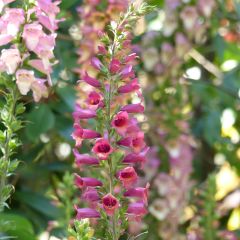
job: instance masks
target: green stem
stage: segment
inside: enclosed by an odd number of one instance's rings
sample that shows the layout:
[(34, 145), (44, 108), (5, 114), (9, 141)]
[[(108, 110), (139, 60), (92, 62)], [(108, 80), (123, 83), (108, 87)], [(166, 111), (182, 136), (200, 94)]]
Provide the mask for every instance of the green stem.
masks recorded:
[[(106, 128), (108, 132), (108, 138), (110, 145), (111, 143), (111, 135), (110, 137), (111, 131), (111, 106), (114, 89), (114, 81), (113, 77), (109, 74), (108, 73), (107, 80), (108, 78), (110, 82), (109, 85), (109, 90), (105, 92), (105, 97), (106, 101), (105, 101), (107, 112), (106, 110), (107, 119), (106, 124)], [(127, 19), (130, 13), (128, 12), (122, 20), (118, 24), (116, 28), (113, 33), (114, 37), (111, 48), (111, 60), (113, 60), (115, 56), (115, 52), (117, 51), (118, 40), (117, 39), (117, 33), (120, 28), (122, 25)], [(110, 157), (107, 162), (108, 163), (109, 175), (109, 191), (112, 195), (113, 194), (114, 188), (114, 183), (113, 181), (115, 173), (114, 172), (112, 159)], [(112, 220), (112, 228), (111, 230), (113, 235), (111, 240), (118, 240), (119, 238), (119, 234), (117, 222), (117, 214), (115, 211), (114, 213), (111, 220)]]
[(6, 201), (4, 194), (3, 194), (5, 186), (6, 186), (7, 182), (8, 169), (10, 162), (11, 149), (9, 147), (10, 141), (11, 141), (14, 134), (13, 130), (11, 128), (12, 124), (15, 119), (15, 111), (16, 105), (18, 98), (18, 94), (16, 86), (15, 86), (10, 90), (10, 94), (6, 96), (6, 101), (11, 103), (9, 111), (9, 118), (5, 124), (6, 130), (6, 137), (4, 145), (2, 148), (3, 158), (2, 156), (3, 164), (3, 169), (1, 169), (2, 175), (1, 173), (0, 180), (0, 212), (4, 211), (5, 203), (5, 199)]
[[(111, 76), (109, 76), (110, 82), (109, 86), (109, 90), (106, 95), (107, 101), (106, 100), (107, 117), (106, 126), (108, 133), (108, 138), (110, 145), (111, 143), (111, 135), (110, 137), (111, 131), (111, 111), (112, 95), (113, 81), (114, 81)], [(109, 191), (112, 195), (113, 194), (114, 188), (114, 181), (113, 183), (114, 175), (114, 171), (113, 166), (112, 159), (111, 156), (108, 160), (109, 178)], [(117, 216), (115, 212), (112, 217), (112, 229), (113, 239), (111, 240), (118, 240), (117, 221)], [(112, 51), (112, 59), (114, 55), (114, 51), (115, 47), (114, 48), (115, 42), (115, 37), (114, 40)]]
[[(109, 90), (107, 98), (108, 98), (107, 105), (107, 123), (106, 121), (108, 133), (108, 138), (111, 145), (110, 129), (111, 131), (111, 109), (112, 95), (111, 90), (112, 92), (112, 78), (110, 78), (110, 83)], [(109, 177), (109, 191), (112, 195), (113, 194), (114, 186), (113, 177), (114, 179), (114, 174), (112, 160), (111, 158), (108, 159)], [(112, 218), (112, 226), (113, 240), (118, 240), (117, 228), (116, 223), (116, 214), (115, 212)]]

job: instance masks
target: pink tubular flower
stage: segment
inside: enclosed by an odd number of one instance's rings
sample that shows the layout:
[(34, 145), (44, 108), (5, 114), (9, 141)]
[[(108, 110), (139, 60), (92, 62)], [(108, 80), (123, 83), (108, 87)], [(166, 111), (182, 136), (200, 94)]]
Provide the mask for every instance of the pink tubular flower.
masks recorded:
[(126, 134), (128, 136), (134, 136), (138, 131), (139, 133), (140, 129), (138, 125), (138, 122), (136, 118), (131, 118), (129, 121), (129, 125), (127, 129)]
[(100, 54), (107, 54), (107, 51), (105, 47), (103, 46), (98, 46), (98, 50)]
[(32, 83), (31, 87), (33, 94), (34, 101), (37, 102), (43, 97), (46, 98), (48, 97), (48, 89), (45, 84), (46, 80), (44, 79), (37, 78), (35, 79), (37, 80)]
[(144, 133), (140, 131), (141, 132), (137, 132), (137, 134), (132, 137), (132, 139), (131, 146), (134, 152), (139, 153), (146, 145), (144, 139)]
[(130, 187), (135, 183), (136, 183), (136, 182), (138, 178), (137, 174), (134, 168), (132, 167), (127, 167), (125, 168), (119, 172), (119, 177), (118, 177), (119, 179), (122, 183), (124, 187), (128, 189)]
[(81, 219), (90, 218), (100, 218), (100, 213), (94, 209), (88, 208), (77, 208), (76, 211), (77, 209), (77, 214), (76, 219), (81, 220)]
[(133, 66), (131, 65), (126, 65), (122, 70), (120, 74), (121, 74), (122, 78), (126, 78), (131, 77), (134, 75), (133, 68)]
[(0, 61), (2, 62), (5, 67), (7, 74), (14, 74), (17, 69), (21, 61), (21, 58), (19, 50), (15, 48), (11, 48), (13, 49), (3, 49), (1, 53)]
[(76, 150), (78, 149), (73, 149), (73, 152), (75, 157), (75, 161), (77, 165), (78, 166), (80, 167), (82, 165), (97, 165), (99, 164), (99, 160), (96, 158), (89, 156), (91, 155), (85, 154), (81, 154)]
[[(26, 7), (18, 8), (4, 8), (6, 4), (13, 2), (15, 0), (0, 0), (0, 12), (2, 13), (0, 17), (0, 47), (9, 43), (10, 47), (6, 46), (2, 51), (0, 59), (0, 71), (5, 72), (9, 75), (13, 75), (12, 77), (17, 79), (16, 83), (21, 94), (26, 95), (31, 89), (32, 91), (34, 101), (38, 102), (43, 97), (48, 97), (48, 88), (46, 82), (48, 79), (48, 85), (51, 85), (51, 79), (50, 75), (52, 71), (52, 65), (55, 64), (53, 51), (55, 46), (56, 33), (53, 31), (57, 29), (58, 21), (56, 17), (60, 10), (57, 6), (61, 1), (55, 1), (53, 4), (52, 0), (39, 0), (31, 3), (27, 3)], [(33, 71), (33, 69), (18, 69), (18, 68), (26, 65), (30, 66), (40, 71), (46, 75), (43, 79), (38, 77), (38, 72)], [(51, 34), (45, 32), (47, 27), (47, 22), (52, 24), (55, 27), (50, 29)], [(17, 39), (18, 44), (15, 43)]]
[(36, 48), (39, 42), (40, 38), (44, 33), (42, 29), (43, 29), (41, 24), (36, 23), (32, 23), (30, 24), (26, 24), (24, 27), (23, 34), (23, 38), (25, 42), (28, 49), (32, 51)]
[(52, 15), (47, 16), (44, 12), (38, 11), (37, 12), (37, 17), (39, 22), (46, 28), (50, 31), (53, 32), (58, 29), (58, 23), (62, 21), (63, 21), (63, 19), (57, 20), (56, 21), (55, 16), (50, 16)]
[(13, 37), (11, 35), (5, 34), (0, 34), (0, 46), (6, 45), (7, 44), (13, 40)]
[(22, 95), (25, 95), (30, 91), (32, 83), (35, 81), (34, 72), (32, 71), (27, 70), (23, 69), (19, 69), (16, 73), (16, 82), (19, 90)]
[(99, 139), (94, 146), (92, 150), (99, 158), (100, 159), (102, 160), (106, 160), (108, 157), (113, 151), (113, 149), (108, 141), (108, 140), (103, 139)]
[(130, 197), (139, 198), (146, 206), (148, 203), (148, 193), (150, 185), (148, 183), (145, 188), (141, 187), (132, 188), (127, 190), (124, 194), (125, 197)]
[(194, 28), (197, 21), (198, 15), (197, 8), (193, 6), (186, 6), (182, 11), (180, 15), (181, 18), (183, 22), (184, 26), (186, 30), (190, 31)]
[(198, 3), (198, 7), (202, 14), (206, 17), (210, 17), (214, 8), (216, 4), (217, 3), (213, 0), (200, 0), (196, 3)]
[(137, 57), (137, 54), (136, 53), (132, 53), (126, 57), (125, 60), (126, 63), (134, 61)]
[(143, 151), (137, 154), (135, 153), (130, 153), (125, 156), (122, 162), (126, 164), (131, 164), (140, 163), (143, 168), (144, 163), (145, 165), (146, 159), (146, 155), (149, 149), (150, 148), (145, 148)]
[(73, 114), (74, 119), (77, 120), (82, 119), (86, 119), (95, 118), (96, 116), (96, 112), (94, 110), (84, 109), (80, 108), (77, 104), (76, 106), (75, 111)]
[(127, 131), (127, 127), (129, 126), (129, 117), (127, 112), (126, 111), (122, 111), (118, 113), (117, 113), (113, 119), (112, 121), (112, 125), (120, 135), (125, 135), (123, 134)]
[(28, 61), (28, 64), (39, 71), (47, 75), (47, 74), (52, 73), (52, 69), (50, 65), (49, 64), (48, 68), (45, 68), (44, 64), (43, 66), (43, 61), (39, 59), (35, 59)]
[(51, 0), (37, 0), (37, 3), (40, 10), (42, 10), (46, 14), (51, 17), (53, 17), (60, 12), (60, 10), (58, 6), (59, 5), (61, 1), (54, 1), (54, 2)]
[(136, 78), (134, 79), (129, 83), (120, 87), (119, 86), (118, 92), (121, 93), (128, 93), (133, 92), (140, 89), (140, 84), (139, 86), (138, 79)]
[(5, 11), (4, 15), (1, 18), (6, 24), (3, 26), (6, 27), (0, 30), (5, 32), (4, 33), (13, 36), (11, 37), (16, 37), (17, 33), (18, 34), (21, 24), (23, 24), (25, 20), (24, 14), (24, 10), (19, 8), (7, 8)]
[(83, 81), (92, 86), (97, 88), (101, 87), (101, 83), (96, 79), (89, 76), (87, 72), (86, 72), (84, 76), (83, 77)]
[(87, 188), (82, 195), (82, 199), (89, 202), (95, 202), (100, 200), (99, 194), (98, 193), (96, 189), (94, 188)]
[(113, 59), (110, 63), (110, 67), (109, 68), (111, 73), (117, 73), (120, 69), (121, 64), (119, 60), (117, 59)]
[(107, 193), (107, 195), (103, 197), (102, 201), (103, 207), (107, 214), (107, 215), (112, 216), (114, 213), (119, 207), (119, 202), (113, 195), (109, 193), (108, 195)]
[(49, 35), (44, 34), (39, 37), (39, 41), (37, 45), (33, 50), (38, 56), (38, 57), (42, 59), (45, 67), (48, 67), (49, 65), (49, 59), (54, 58), (53, 51), (55, 44), (55, 40), (56, 36), (55, 34)]
[(73, 138), (76, 142), (76, 147), (80, 147), (82, 143), (82, 140), (85, 139), (92, 139), (101, 137), (101, 135), (97, 132), (93, 130), (88, 129), (84, 129), (79, 125), (81, 124), (75, 123), (74, 126), (74, 131), (72, 135)]
[(144, 107), (139, 103), (137, 104), (130, 104), (122, 107), (121, 110), (121, 111), (125, 111), (129, 113), (143, 113), (144, 109)]
[(89, 105), (89, 107), (95, 108), (95, 109), (102, 106), (103, 105), (102, 96), (98, 93), (95, 91), (91, 91), (88, 95), (87, 101), (86, 101)]
[(134, 221), (134, 220), (138, 222), (141, 221), (142, 217), (147, 214), (147, 211), (145, 207), (144, 203), (140, 202), (135, 202), (137, 203), (130, 203), (127, 210), (127, 215), (129, 219)]
[(128, 163), (126, 164), (131, 163), (144, 163), (146, 160), (145, 156), (140, 155), (140, 154), (131, 153), (127, 155), (126, 155), (123, 160), (123, 163)]
[(75, 174), (75, 185), (80, 188), (93, 187), (98, 187), (102, 186), (102, 182), (94, 178), (82, 177), (78, 176), (80, 175)]
[(118, 142), (119, 145), (132, 148), (132, 149), (135, 153), (139, 153), (146, 145), (144, 139), (144, 133), (140, 131), (138, 132), (133, 134), (133, 136), (128, 137), (124, 138), (119, 141)]
[(103, 66), (101, 62), (98, 58), (94, 57), (91, 59), (91, 62), (92, 66), (98, 70), (100, 70), (102, 67)]

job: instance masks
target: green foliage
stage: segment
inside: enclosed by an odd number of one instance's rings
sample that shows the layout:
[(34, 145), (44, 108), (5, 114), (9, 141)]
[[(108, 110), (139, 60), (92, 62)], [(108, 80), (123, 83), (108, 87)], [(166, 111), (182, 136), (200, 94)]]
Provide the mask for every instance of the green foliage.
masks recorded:
[(35, 141), (39, 138), (41, 134), (45, 133), (49, 130), (53, 128), (55, 123), (55, 117), (51, 110), (49, 106), (45, 104), (41, 104), (30, 112), (27, 116), (26, 118), (28, 122), (28, 123), (25, 129), (26, 130), (26, 134), (29, 139), (29, 140), (34, 141), (35, 139)]
[(66, 86), (62, 88), (58, 88), (57, 91), (58, 94), (62, 100), (68, 107), (71, 112), (74, 110), (75, 100), (76, 99), (75, 92), (73, 88), (69, 86)]
[(81, 4), (82, 1), (76, 0), (69, 1), (67, 0), (62, 0), (61, 5), (60, 4), (61, 9), (67, 10), (68, 9), (71, 7), (72, 7), (77, 4)]
[(217, 214), (216, 213), (216, 202), (215, 198), (216, 192), (216, 180), (215, 175), (214, 173), (209, 175), (207, 180), (206, 183), (206, 189), (202, 192), (203, 204), (203, 215), (201, 219), (201, 225), (202, 223), (204, 234), (203, 232), (204, 238), (204, 239), (209, 240), (217, 240), (217, 234), (216, 225), (218, 218)]
[(33, 227), (30, 221), (22, 216), (14, 214), (6, 214), (0, 213), (0, 239), (14, 239), (16, 238), (20, 240), (26, 240), (26, 239), (30, 240), (34, 240), (38, 239), (35, 236)]
[(96, 239), (92, 237), (93, 235), (93, 229), (89, 226), (89, 222), (85, 220), (80, 221), (76, 220), (74, 222), (74, 226), (73, 228), (69, 228), (68, 231), (69, 235), (69, 239), (71, 240), (71, 237), (73, 237), (73, 239), (80, 240), (91, 240)]
[[(20, 101), (14, 81), (7, 81), (1, 73), (0, 82), (1, 86), (0, 95), (0, 146), (1, 150), (0, 159), (0, 209), (4, 208), (6, 212), (0, 214), (0, 237), (14, 237), (21, 240), (28, 240), (37, 239), (37, 235), (49, 228), (48, 222), (53, 220), (56, 225), (50, 232), (54, 237), (65, 238), (67, 234), (68, 222), (75, 215), (73, 204), (81, 204), (79, 196), (75, 191), (73, 184), (72, 168), (73, 156), (69, 155), (66, 159), (60, 159), (56, 153), (57, 146), (63, 142), (68, 143), (73, 147), (71, 136), (73, 123), (71, 114), (73, 110), (76, 96), (74, 87), (79, 77), (73, 70), (77, 65), (76, 44), (69, 35), (69, 29), (74, 25), (79, 25), (76, 9), (84, 1), (78, 0), (63, 0), (60, 6), (61, 10), (60, 16), (66, 19), (60, 26), (55, 53), (59, 62), (54, 68), (52, 75), (54, 85), (48, 100), (39, 104), (32, 103), (28, 96), (24, 96)], [(202, 74), (200, 79), (196, 81), (187, 80), (176, 85), (176, 93), (172, 95), (167, 93), (165, 89), (170, 88), (172, 79), (166, 82), (158, 81), (151, 81), (152, 94), (146, 94), (146, 106), (154, 105), (155, 111), (160, 112), (161, 118), (154, 119), (154, 114), (149, 114), (149, 127), (153, 128), (155, 135), (147, 135), (147, 141), (159, 147), (158, 151), (161, 158), (161, 165), (159, 171), (164, 172), (168, 171), (169, 165), (168, 155), (162, 146), (160, 136), (152, 123), (157, 122), (162, 129), (162, 121), (167, 122), (167, 128), (172, 130), (165, 139), (174, 139), (178, 136), (180, 131), (178, 121), (185, 120), (188, 116), (192, 126), (191, 133), (195, 136), (194, 151), (195, 156), (193, 177), (198, 187), (207, 177), (207, 183), (202, 196), (204, 214), (201, 218), (201, 227), (204, 231), (204, 239), (208, 240), (219, 239), (216, 234), (219, 229), (225, 229), (229, 214), (220, 219), (215, 210), (217, 205), (214, 197), (216, 190), (214, 174), (207, 176), (215, 168), (214, 159), (216, 154), (221, 153), (240, 176), (239, 141), (234, 142), (228, 137), (222, 135), (222, 126), (221, 119), (223, 111), (227, 108), (233, 109), (235, 117), (234, 127), (239, 134), (240, 117), (239, 109), (240, 67), (239, 69), (240, 52), (239, 43), (226, 41), (224, 34), (228, 32), (238, 33), (238, 27), (240, 15), (239, 1), (233, 0), (236, 11), (228, 12), (228, 5), (225, 0), (215, 1), (220, 5), (215, 10), (215, 14), (207, 24), (212, 24), (209, 30), (204, 35), (208, 40), (197, 50), (223, 74), (223, 79), (216, 84), (216, 77), (211, 73), (207, 72), (203, 66), (188, 56), (182, 69), (186, 70), (191, 67), (199, 67)], [(69, 231), (69, 235), (78, 239), (93, 239), (92, 230), (87, 222), (77, 221)], [(136, 239), (159, 239), (157, 232), (160, 224), (149, 214), (146, 219), (151, 231), (145, 236), (140, 236)], [(156, 11), (146, 17), (147, 27), (165, 11), (163, 0), (148, 0), (149, 4), (160, 9), (160, 13)], [(166, 39), (160, 30), (150, 46), (159, 50)], [(99, 125), (97, 130), (101, 131), (105, 117), (103, 112), (100, 108), (97, 112), (100, 122), (90, 121), (92, 126)], [(107, 227), (100, 222), (95, 233), (100, 238), (105, 234), (110, 239), (112, 234), (105, 231)], [(222, 65), (229, 60), (236, 60), (236, 66), (230, 70), (222, 70)], [(96, 8), (106, 12), (107, 1), (103, 0)], [(191, 116), (185, 115), (181, 112), (187, 104), (190, 109)], [(120, 163), (122, 157), (112, 153), (115, 163)], [(103, 42), (108, 43), (112, 40), (112, 35), (104, 37)], [(142, 34), (133, 39), (137, 45), (142, 38)], [(137, 64), (136, 69), (143, 73), (142, 64)], [(19, 7), (22, 1), (15, 1), (12, 6)], [(185, 91), (190, 95), (190, 100), (185, 101)], [(94, 169), (93, 177), (98, 177), (99, 171)], [(184, 233), (189, 226), (186, 222), (182, 229)], [(83, 145), (83, 152), (87, 152), (89, 146)], [(197, 1), (193, 0), (185, 4), (194, 5)], [(119, 165), (114, 164), (114, 171), (118, 170)], [(46, 142), (42, 140), (41, 135), (46, 135)], [(151, 192), (151, 199), (155, 198), (156, 194)], [(124, 211), (120, 211), (121, 218), (124, 218)], [(169, 42), (174, 42), (174, 37), (170, 37)], [(124, 235), (121, 239), (126, 240), (128, 236)], [(130, 19), (135, 24), (135, 16)], [(7, 209), (10, 199), (11, 209)], [(128, 221), (123, 221), (121, 225), (126, 225)], [(111, 130), (111, 137), (116, 133)], [(19, 148), (21, 142), (23, 142), (23, 147)], [(16, 187), (16, 194), (12, 194)], [(146, 10), (142, 9), (138, 14)], [(170, 64), (169, 68), (175, 68)], [(99, 225), (105, 226), (100, 229)]]
[(58, 218), (62, 215), (62, 212), (50, 202), (50, 200), (42, 195), (32, 192), (25, 192), (21, 191), (23, 192), (16, 192), (16, 196), (15, 197), (24, 204), (25, 204), (42, 214), (43, 214), (51, 219)]
[(58, 201), (59, 202), (59, 206), (63, 213), (61, 217), (57, 218), (59, 219), (59, 223), (58, 227), (63, 229), (64, 234), (67, 235), (68, 227), (69, 224), (71, 220), (75, 213), (74, 212), (74, 208), (73, 206), (78, 203), (77, 199), (75, 197), (76, 189), (74, 183), (74, 175), (68, 172), (66, 172), (63, 177), (62, 179), (57, 179), (57, 177), (54, 178), (55, 186), (56, 184), (57, 193), (55, 193), (54, 199)]
[[(0, 212), (3, 211), (6, 206), (8, 206), (7, 201), (10, 197), (12, 192), (14, 191), (14, 187), (8, 183), (8, 177), (12, 175), (14, 171), (17, 167), (19, 162), (16, 158), (12, 163), (12, 157), (20, 143), (16, 133), (18, 131), (22, 128), (22, 122), (19, 117), (25, 110), (24, 104), (18, 104), (19, 95), (18, 91), (15, 86), (13, 88), (10, 83), (4, 96), (4, 105), (1, 109), (1, 115), (0, 113), (1, 122), (3, 126), (3, 130), (0, 133), (0, 147), (1, 151), (0, 162)], [(7, 86), (9, 84), (6, 82)]]

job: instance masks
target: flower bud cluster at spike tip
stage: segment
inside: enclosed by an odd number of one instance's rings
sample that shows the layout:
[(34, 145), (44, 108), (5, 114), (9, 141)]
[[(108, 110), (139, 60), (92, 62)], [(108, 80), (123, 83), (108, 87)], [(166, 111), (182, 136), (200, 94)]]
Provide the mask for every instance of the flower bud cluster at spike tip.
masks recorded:
[[(144, 137), (144, 133), (141, 129), (136, 116), (144, 113), (144, 104), (138, 79), (135, 74), (134, 67), (136, 63), (136, 54), (131, 52), (131, 35), (129, 25), (138, 14), (136, 9), (130, 7), (127, 12), (119, 17), (119, 21), (111, 23), (109, 27), (112, 33), (109, 37), (106, 33), (102, 33), (103, 40), (96, 55), (90, 61), (93, 68), (97, 73), (92, 77), (84, 68), (84, 76), (80, 83), (88, 89), (76, 105), (73, 115), (74, 121), (74, 131), (72, 136), (76, 143), (73, 151), (77, 168), (80, 173), (75, 175), (75, 184), (82, 193), (81, 198), (86, 206), (77, 208), (77, 218), (91, 218), (95, 216), (104, 220), (109, 221), (105, 224), (110, 228), (105, 231), (111, 233), (114, 240), (119, 238), (126, 229), (122, 229), (130, 221), (140, 221), (147, 212), (149, 183), (145, 187), (139, 186), (138, 168), (143, 168), (146, 160), (146, 154), (148, 150)], [(81, 146), (85, 141), (92, 149), (85, 153), (81, 152)], [(132, 103), (133, 97), (136, 101), (138, 98), (138, 103)], [(91, 172), (91, 177), (85, 176)]]
[[(43, 0), (38, 0), (29, 2), (25, 1), (23, 8), (5, 7), (15, 0), (5, 0), (0, 6), (1, 15), (0, 20), (1, 29), (0, 30), (0, 45), (2, 49), (0, 56), (0, 72), (12, 77), (13, 80), (15, 80), (19, 90), (22, 95), (26, 95), (29, 91), (33, 91), (33, 99), (37, 102), (43, 97), (48, 97), (47, 81), (50, 86), (52, 85), (50, 75), (52, 72), (52, 65), (56, 63), (53, 52), (55, 45), (55, 41), (57, 34), (54, 32), (57, 30), (59, 21), (56, 17), (60, 10), (58, 6), (61, 1)], [(45, 76), (45, 79), (38, 77), (39, 76)]]
[[(93, 0), (95, 1), (84, 0), (82, 6), (78, 7), (78, 11), (81, 21), (79, 32), (82, 36), (72, 33), (73, 39), (76, 40), (76, 44), (79, 44), (79, 48), (77, 52), (79, 56), (78, 63), (81, 67), (75, 70), (80, 76), (82, 81), (87, 81), (92, 82), (96, 86), (98, 82), (91, 81), (95, 79), (87, 78), (84, 72), (91, 70), (91, 72), (95, 72), (99, 70), (101, 64), (95, 56), (99, 51), (104, 54), (108, 53), (105, 47), (99, 44), (99, 35), (105, 30), (107, 25), (109, 25), (112, 20), (116, 21), (120, 15), (119, 13), (125, 11), (127, 8), (129, 0), (109, 0), (111, 1)], [(111, 66), (112, 71), (116, 71), (118, 63), (113, 61)], [(81, 89), (78, 90), (81, 91)]]

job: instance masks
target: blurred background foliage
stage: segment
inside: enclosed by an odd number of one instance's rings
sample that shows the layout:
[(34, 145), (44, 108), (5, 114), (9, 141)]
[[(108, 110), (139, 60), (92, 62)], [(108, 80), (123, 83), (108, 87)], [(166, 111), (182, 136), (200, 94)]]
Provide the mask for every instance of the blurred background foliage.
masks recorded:
[[(204, 240), (218, 239), (216, 229), (235, 231), (239, 238), (240, 214), (239, 206), (230, 207), (222, 216), (215, 216), (216, 210), (231, 194), (235, 193), (235, 198), (230, 201), (233, 205), (240, 197), (239, 191), (240, 161), (240, 134), (239, 130), (240, 122), (240, 29), (240, 1), (217, 0), (218, 8), (214, 10), (206, 33), (207, 39), (203, 44), (196, 44), (194, 48), (208, 63), (199, 61), (199, 57), (186, 57), (180, 69), (186, 76), (184, 81), (175, 82), (156, 80), (156, 74), (145, 69), (144, 64), (145, 59), (138, 66), (139, 75), (152, 78), (149, 83), (150, 88), (144, 88), (144, 93), (146, 100), (146, 105), (152, 105), (151, 111), (148, 115), (148, 119), (152, 117), (153, 121), (163, 123), (167, 129), (173, 129), (169, 133), (169, 138), (177, 138), (179, 129), (175, 122), (181, 118), (190, 123), (190, 133), (194, 138), (194, 145), (193, 170), (191, 176), (194, 183), (190, 193), (189, 205), (196, 207), (190, 209), (190, 217), (181, 225), (180, 232), (185, 234), (193, 218), (201, 218), (200, 223), (204, 232)], [(78, 41), (72, 39), (70, 32), (76, 29), (81, 21), (75, 9), (83, 3), (78, 0), (62, 0), (60, 16), (66, 19), (60, 26), (55, 55), (59, 62), (56, 66), (52, 76), (54, 84), (48, 99), (38, 104), (32, 103), (28, 97), (23, 98), (27, 109), (23, 117), (25, 126), (19, 134), (23, 145), (17, 154), (21, 162), (15, 175), (10, 178), (15, 187), (15, 192), (10, 200), (11, 208), (0, 215), (0, 232), (4, 232), (9, 236), (18, 236), (18, 240), (47, 239), (51, 236), (62, 239), (66, 236), (69, 222), (74, 214), (73, 204), (80, 201), (75, 193), (72, 176), (74, 159), (71, 150), (73, 146), (71, 135), (73, 122), (71, 114), (74, 108), (76, 96), (75, 88), (78, 77), (74, 70), (77, 66), (77, 59)], [(164, 41), (173, 39), (163, 38), (161, 24), (165, 0), (150, 0), (149, 4), (156, 5), (158, 10), (146, 16), (144, 27), (137, 33), (133, 44), (141, 45), (146, 31), (153, 29), (157, 32), (157, 36), (150, 46), (159, 50)], [(158, 147), (158, 156), (162, 161), (158, 172), (167, 172), (169, 168), (168, 158), (161, 144), (151, 130), (147, 131), (149, 143)], [(149, 234), (144, 235), (138, 239), (161, 239), (158, 235), (159, 221), (150, 213), (144, 222), (149, 224)], [(214, 66), (220, 76), (208, 71), (205, 65), (209, 63)], [(174, 88), (176, 93), (172, 95), (166, 94), (166, 89)], [(154, 121), (154, 111), (164, 116), (165, 120), (160, 119), (158, 114)], [(8, 222), (12, 224), (1, 225), (1, 221)], [(186, 1), (190, 5), (196, 1)], [(152, 124), (154, 133), (156, 125)], [(104, 9), (105, 0), (101, 5)], [(151, 197), (157, 196), (152, 192)], [(177, 109), (177, 114), (172, 110)], [(217, 222), (216, 226), (211, 224)]]

